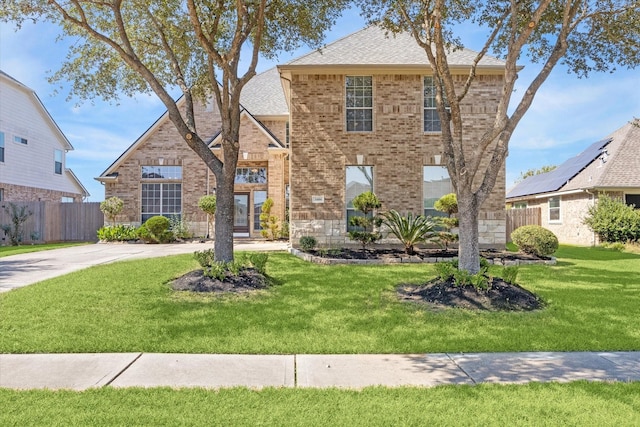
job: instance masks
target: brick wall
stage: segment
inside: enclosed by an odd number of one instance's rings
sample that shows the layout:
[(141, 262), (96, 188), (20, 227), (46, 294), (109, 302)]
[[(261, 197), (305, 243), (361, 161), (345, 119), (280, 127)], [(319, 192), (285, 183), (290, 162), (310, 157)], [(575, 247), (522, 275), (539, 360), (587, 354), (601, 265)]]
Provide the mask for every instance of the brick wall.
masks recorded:
[[(293, 245), (303, 235), (315, 235), (322, 243), (347, 241), (345, 215), (345, 167), (357, 164), (356, 154), (364, 155), (363, 165), (374, 166), (374, 191), (381, 201), (383, 210), (394, 209), (403, 212), (423, 213), (423, 166), (434, 164), (434, 156), (442, 153), (440, 134), (427, 134), (423, 132), (423, 75), (373, 75), (374, 108), (373, 112), (374, 132), (357, 133), (345, 132), (344, 75), (315, 75), (293, 74), (291, 86), (291, 227)], [(492, 122), (500, 92), (501, 76), (480, 76), (468, 95), (462, 109), (464, 115), (466, 150), (471, 154), (488, 123)], [(481, 242), (484, 246), (503, 246), (505, 242), (505, 219), (504, 212), (505, 172), (503, 165), (493, 192), (480, 210)], [(324, 203), (311, 203), (314, 195), (324, 195)], [(457, 78), (457, 84), (461, 84), (464, 76)]]
[(81, 203), (83, 200), (81, 194), (65, 192), (54, 190), (37, 188), (3, 183), (0, 183), (0, 189), (3, 189), (3, 201), (12, 202), (30, 202), (35, 201), (60, 202), (63, 197), (67, 197), (72, 198), (75, 203)]
[[(215, 188), (215, 178), (197, 154), (187, 146), (171, 122), (167, 118), (160, 126), (142, 140), (117, 169), (119, 175), (116, 182), (108, 182), (105, 186), (105, 198), (116, 196), (124, 201), (124, 211), (116, 218), (119, 223), (139, 225), (141, 220), (141, 166), (160, 165), (161, 159), (163, 165), (181, 165), (183, 173), (182, 186), (182, 199), (183, 219), (190, 223), (192, 231), (201, 236), (206, 234), (206, 216), (197, 206), (198, 199), (204, 195), (213, 193)], [(283, 171), (284, 153), (272, 154), (268, 151), (269, 137), (246, 116), (242, 117), (240, 133), (240, 151), (238, 167), (267, 167), (269, 185), (256, 185), (242, 184), (236, 186), (236, 191), (249, 192), (253, 202), (253, 191), (268, 190), (270, 197), (274, 198), (274, 214), (284, 219), (284, 188)], [(200, 134), (205, 140), (215, 135), (220, 127), (220, 116), (209, 108), (200, 105), (195, 108), (196, 121)], [(285, 122), (270, 121), (274, 134), (281, 134), (284, 140)], [(214, 154), (221, 158), (221, 150), (214, 148)], [(253, 231), (253, 215), (251, 215), (251, 230)], [(247, 152), (247, 159), (243, 159), (243, 152)]]

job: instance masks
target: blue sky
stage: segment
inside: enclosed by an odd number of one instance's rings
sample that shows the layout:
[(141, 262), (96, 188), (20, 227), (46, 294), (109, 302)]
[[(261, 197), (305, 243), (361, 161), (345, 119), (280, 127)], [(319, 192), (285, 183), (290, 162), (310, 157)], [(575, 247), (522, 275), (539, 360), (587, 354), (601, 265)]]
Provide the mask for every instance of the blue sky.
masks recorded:
[[(59, 68), (66, 55), (65, 41), (56, 42), (58, 31), (55, 26), (44, 24), (27, 24), (17, 33), (11, 25), (0, 24), (0, 69), (34, 90), (75, 149), (67, 155), (67, 167), (72, 169), (92, 195), (88, 201), (100, 201), (104, 199), (104, 187), (93, 179), (98, 176), (166, 110), (154, 96), (140, 95), (134, 99), (124, 98), (116, 105), (97, 100), (80, 102), (76, 99), (67, 100), (68, 90), (49, 84), (46, 78)], [(511, 140), (507, 168), (507, 188), (511, 187), (522, 171), (552, 164), (556, 165), (577, 154), (593, 142), (601, 139), (624, 125), (634, 117), (640, 117), (640, 70), (619, 70), (612, 74), (594, 74), (586, 79), (580, 79), (558, 66), (539, 91), (533, 104), (519, 125)], [(365, 22), (354, 12), (347, 12), (326, 36), (325, 42), (330, 43), (365, 26)], [(519, 77), (516, 93), (522, 93), (539, 68), (523, 59), (520, 64), (525, 66)], [(289, 54), (281, 54), (276, 61), (260, 60), (258, 71), (263, 71), (310, 51), (307, 47)], [(481, 28), (461, 28), (462, 40), (469, 49), (479, 49), (472, 40), (482, 40)]]

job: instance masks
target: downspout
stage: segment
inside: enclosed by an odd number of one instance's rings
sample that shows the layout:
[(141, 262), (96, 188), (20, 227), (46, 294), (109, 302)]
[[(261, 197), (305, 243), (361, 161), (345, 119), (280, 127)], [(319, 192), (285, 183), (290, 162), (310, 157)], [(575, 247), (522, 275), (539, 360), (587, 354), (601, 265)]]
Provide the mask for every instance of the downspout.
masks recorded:
[[(588, 189), (584, 189), (585, 192), (590, 195), (593, 201), (592, 206), (595, 206), (596, 201), (595, 198), (595, 194), (590, 192)], [(596, 246), (596, 234), (593, 230), (592, 233), (592, 246)]]

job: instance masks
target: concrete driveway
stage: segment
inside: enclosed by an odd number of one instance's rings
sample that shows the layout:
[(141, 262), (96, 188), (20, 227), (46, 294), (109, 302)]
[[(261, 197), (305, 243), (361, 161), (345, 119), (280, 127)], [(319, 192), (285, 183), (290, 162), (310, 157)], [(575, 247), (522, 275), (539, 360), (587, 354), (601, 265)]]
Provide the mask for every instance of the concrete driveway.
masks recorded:
[[(16, 255), (0, 258), (0, 293), (96, 265), (111, 263), (117, 261), (165, 256), (191, 253), (202, 250), (213, 248), (213, 242), (200, 243), (150, 244), (131, 244), (103, 243), (71, 247)], [(249, 241), (237, 240), (234, 245), (234, 249), (238, 251), (279, 251), (287, 249), (287, 242)]]

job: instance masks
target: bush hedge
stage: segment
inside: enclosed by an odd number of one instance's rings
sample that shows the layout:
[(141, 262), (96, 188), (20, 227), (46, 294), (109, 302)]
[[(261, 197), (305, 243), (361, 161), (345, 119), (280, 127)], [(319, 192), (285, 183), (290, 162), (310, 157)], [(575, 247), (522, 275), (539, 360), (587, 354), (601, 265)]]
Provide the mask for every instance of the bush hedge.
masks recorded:
[(601, 193), (596, 204), (588, 209), (588, 215), (583, 221), (591, 230), (597, 234), (602, 242), (619, 242), (623, 243), (640, 241), (640, 210), (636, 210), (633, 206), (626, 205), (622, 200), (612, 198)]
[(528, 225), (516, 228), (511, 235), (513, 243), (517, 245), (522, 252), (540, 257), (547, 257), (551, 255), (557, 250), (559, 245), (558, 240), (554, 233), (549, 230), (537, 225)]

